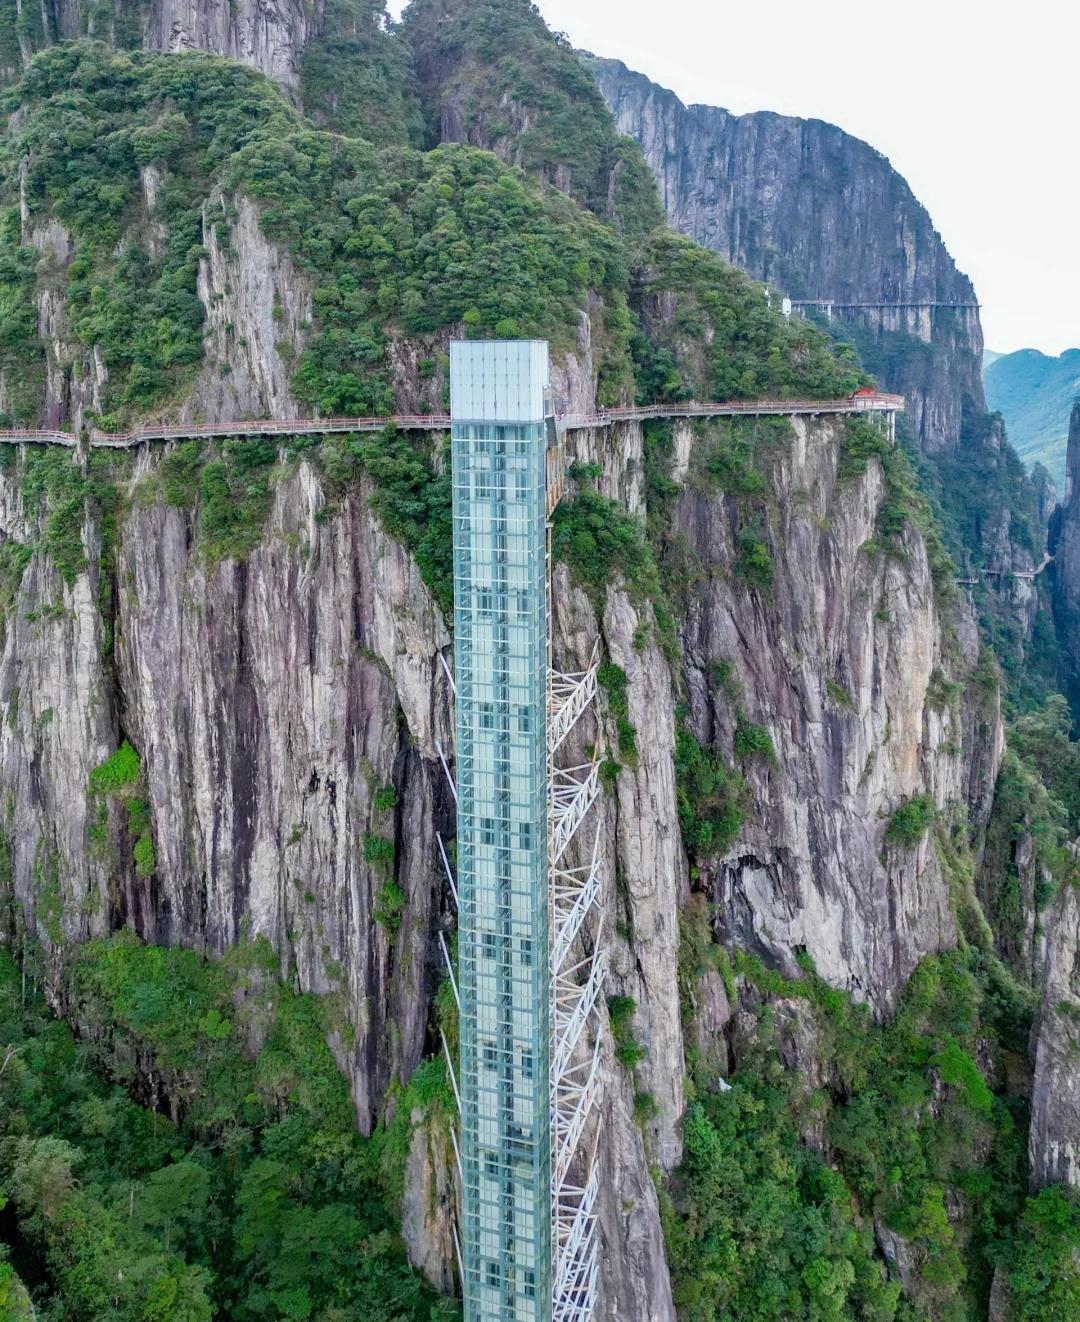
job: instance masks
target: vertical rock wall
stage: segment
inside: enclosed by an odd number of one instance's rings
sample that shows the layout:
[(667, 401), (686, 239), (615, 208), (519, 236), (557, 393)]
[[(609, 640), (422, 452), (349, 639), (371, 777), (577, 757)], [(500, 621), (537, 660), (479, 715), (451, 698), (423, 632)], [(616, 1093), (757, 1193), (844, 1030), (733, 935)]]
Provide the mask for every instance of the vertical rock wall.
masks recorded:
[[(304, 990), (343, 995), (351, 1030), (346, 1063), (363, 1128), (370, 1130), (391, 1078), (408, 1078), (424, 1047), (432, 976), (430, 941), (441, 911), (442, 880), (433, 836), (450, 811), (434, 744), (449, 741), (449, 695), (437, 654), (450, 640), (409, 556), (381, 531), (363, 502), (347, 502), (330, 522), (322, 520), (327, 500), (311, 469), (302, 467), (280, 480), (264, 541), (247, 563), (207, 564), (186, 512), (143, 498), (130, 513), (118, 546), (114, 663), (103, 656), (104, 623), (98, 609), (96, 564), (67, 588), (40, 554), (25, 572), (19, 604), (5, 629), (0, 691), (10, 710), (0, 740), (15, 888), (32, 926), (60, 954), (62, 944), (127, 923), (148, 940), (189, 945), (216, 955), (238, 941), (267, 936), (280, 954), (281, 974)], [(90, 774), (125, 736), (141, 755), (157, 860), (153, 878), (137, 877), (121, 820), (101, 847), (91, 846)], [(380, 921), (383, 889), (392, 880), (406, 897), (401, 915)], [(62, 903), (61, 931), (41, 898), (46, 881)], [(394, 842), (393, 862), (373, 858), (372, 837)], [(18, 535), (18, 502), (8, 478), (5, 507)], [(133, 487), (152, 475), (153, 461), (144, 451)], [(384, 786), (394, 786), (398, 803), (389, 809), (375, 800)]]
[(848, 332), (855, 333), (870, 365), (874, 366), (874, 347), (894, 343), (880, 369), (889, 386), (907, 395), (913, 425), (928, 452), (955, 447), (965, 404), (984, 409), (981, 377), (982, 335), (977, 307), (903, 307), (896, 304), (975, 304), (972, 283), (956, 268), (930, 218), (902, 178), (879, 152), (833, 125), (765, 112), (740, 116), (711, 106), (685, 106), (675, 95), (620, 63), (585, 56), (621, 132), (638, 141), (657, 180), (670, 225), (792, 297), (895, 306), (834, 313)]
[[(107, 7), (94, 5), (85, 0), (40, 0), (41, 22), (30, 26), (34, 35), (23, 42), (22, 63), (49, 41), (93, 37), (121, 48), (139, 45), (146, 49), (167, 52), (195, 50), (226, 56), (257, 69), (293, 90), (299, 87), (301, 62), (306, 47), (322, 33), (325, 0), (181, 0), (152, 0), (144, 5), (132, 0), (119, 0)], [(16, 75), (15, 69), (4, 70), (8, 78)]]
[[(90, 569), (65, 585), (39, 551), (27, 568), (0, 654), (0, 754), (15, 891), (31, 926), (60, 962), (65, 944), (126, 922), (149, 940), (190, 945), (213, 954), (258, 935), (273, 942), (283, 975), (300, 989), (338, 996), (344, 1011), (337, 1049), (351, 1080), (361, 1126), (371, 1129), (393, 1079), (407, 1079), (425, 1049), (430, 995), (439, 976), (434, 934), (449, 922), (433, 834), (453, 827), (435, 744), (451, 745), (450, 693), (437, 656), (450, 639), (410, 557), (381, 531), (360, 490), (332, 505), (314, 468), (294, 461), (281, 467), (263, 537), (246, 563), (210, 563), (190, 511), (165, 506), (153, 483), (161, 452), (141, 451), (124, 483), (130, 506), (117, 535), (115, 611), (101, 618), (97, 532), (86, 526)], [(978, 652), (970, 622), (942, 615), (919, 534), (908, 532), (901, 557), (873, 550), (876, 517), (885, 495), (880, 466), (842, 485), (837, 477), (843, 423), (822, 419), (799, 423), (769, 461), (771, 594), (749, 589), (735, 574), (738, 511), (696, 478), (699, 433), (683, 428), (672, 470), (685, 480), (671, 517), (699, 571), (693, 595), (678, 606), (683, 662), (672, 666), (654, 635), (650, 604), (633, 585), (612, 585), (599, 609), (560, 568), (555, 585), (556, 660), (567, 669), (582, 669), (595, 645), (627, 674), (627, 711), (639, 749), (599, 808), (604, 935), (612, 959), (608, 992), (634, 999), (633, 1033), (646, 1055), (630, 1072), (606, 1045), (602, 1201), (604, 1296), (612, 1319), (673, 1318), (652, 1170), (678, 1164), (685, 1067), (679, 984), (679, 921), (692, 884), (679, 826), (674, 750), (679, 719), (729, 761), (740, 718), (768, 728), (777, 759), (744, 765), (750, 793), (746, 826), (731, 850), (696, 873), (692, 887), (715, 906), (715, 935), (751, 948), (791, 975), (805, 950), (825, 977), (886, 1013), (920, 957), (955, 944), (955, 919), (934, 833), (908, 851), (884, 848), (890, 815), (913, 794), (929, 793), (946, 815), (967, 810), (975, 834), (983, 824), (1001, 749), (998, 714), (934, 703), (937, 678), (966, 676)], [(109, 809), (107, 838), (90, 847), (96, 809), (88, 777), (126, 736), (140, 753), (157, 860), (153, 877), (138, 877), (122, 811)], [(447, 1246), (445, 1144), (420, 1128), (404, 1218), (414, 1259), (439, 1280)], [(641, 428), (577, 436), (578, 458), (602, 464), (601, 488), (641, 508)], [(0, 477), (2, 532), (25, 543), (39, 534), (21, 507), (18, 468)], [(726, 1009), (714, 990), (693, 1043), (723, 1069)], [(582, 760), (601, 732), (592, 718), (573, 734)], [(386, 921), (384, 888), (392, 880), (405, 899), (395, 921)], [(371, 839), (394, 841), (393, 863), (381, 863)], [(615, 730), (602, 698), (598, 718), (609, 747)], [(716, 681), (717, 661), (731, 662), (726, 689)], [(378, 794), (392, 784), (396, 805)]]
[(1080, 896), (1074, 886), (1066, 885), (1061, 891), (1046, 919), (1046, 947), (1042, 1002), (1034, 1036), (1035, 1075), (1033, 1085), (1029, 1156), (1032, 1188), (1036, 1191), (1051, 1183), (1064, 1183), (1080, 1188), (1080, 1071), (1076, 1068), (1080, 1049)]

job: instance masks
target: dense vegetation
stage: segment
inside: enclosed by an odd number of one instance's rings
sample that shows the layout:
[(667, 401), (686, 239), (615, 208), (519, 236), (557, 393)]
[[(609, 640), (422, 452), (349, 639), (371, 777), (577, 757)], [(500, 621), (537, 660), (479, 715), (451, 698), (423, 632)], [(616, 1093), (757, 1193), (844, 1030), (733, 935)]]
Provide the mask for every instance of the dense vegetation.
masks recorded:
[(634, 298), (643, 332), (634, 342), (640, 399), (652, 400), (767, 398), (842, 398), (866, 379), (847, 345), (831, 345), (821, 332), (799, 318), (784, 318), (771, 309), (760, 286), (714, 253), (664, 228), (654, 232), (643, 247)]
[(336, 132), (364, 138), (376, 146), (423, 146), (424, 118), (408, 49), (385, 25), (385, 0), (329, 0), (322, 13), (322, 35), (308, 46), (303, 56), (301, 94), (306, 113), (317, 123)]
[[(0, 1118), (0, 1233), (13, 1248), (12, 1266), (33, 1291), (42, 1322), (208, 1322), (211, 1316), (277, 1322), (363, 1318), (367, 1322), (432, 1322), (457, 1316), (455, 1306), (437, 1299), (409, 1268), (397, 1232), (396, 1196), (405, 1154), (399, 1125), (367, 1141), (357, 1134), (350, 1094), (324, 1038), (340, 1026), (334, 1001), (293, 995), (277, 986), (275, 955), (264, 945), (236, 948), (222, 964), (207, 964), (191, 952), (144, 947), (128, 933), (80, 949), (72, 971), (72, 989), (88, 1032), (80, 1039), (45, 1011), (30, 948), (21, 969), (9, 952), (0, 952)], [(167, 1109), (145, 1109), (128, 1095), (149, 1086), (148, 1079), (170, 1100)], [(0, 1290), (15, 1290), (0, 1261)]]
[[(66, 281), (75, 332), (86, 346), (98, 345), (109, 373), (109, 410), (121, 415), (163, 403), (181, 387), (201, 360), (202, 308), (195, 285), (206, 223), (219, 225), (219, 243), (228, 239), (229, 204), (203, 213), (217, 186), (230, 198), (238, 189), (263, 204), (262, 227), (317, 280), (318, 333), (296, 367), (295, 392), (309, 406), (351, 415), (394, 411), (385, 354), (391, 335), (426, 335), (453, 324), (504, 336), (543, 335), (561, 344), (591, 289), (607, 293), (618, 306), (626, 278), (614, 236), (559, 193), (543, 195), (486, 153), (451, 146), (426, 154), (393, 150), (380, 154), (364, 140), (339, 138), (313, 130), (263, 77), (221, 59), (194, 54), (177, 57), (114, 53), (99, 44), (54, 48), (37, 57), (7, 104), (28, 107), (26, 123), (4, 139), (5, 173), (14, 178), (14, 161), (30, 156), (25, 195), (32, 211), (48, 207), (65, 225), (77, 246)], [(159, 218), (166, 230), (164, 242), (149, 244), (141, 233), (140, 170), (148, 166), (163, 174)], [(24, 283), (18, 247), (5, 258), (8, 286), (0, 292), (0, 308), (15, 300)], [(0, 323), (0, 339), (14, 335)]]
[[(1001, 1053), (1022, 1047), (1029, 1006), (1002, 967), (973, 947), (922, 963), (892, 1021), (874, 1025), (865, 1009), (817, 979), (809, 965), (805, 979), (787, 983), (753, 958), (712, 945), (707, 909), (698, 901), (687, 910), (680, 965), (685, 1012), (693, 1018), (700, 979), (713, 969), (758, 1006), (758, 1029), (724, 1091), (716, 1091), (704, 1062), (690, 1057), (698, 1093), (686, 1116), (686, 1159), (673, 1180), (666, 1228), (681, 1315), (693, 1322), (781, 1319), (971, 1322), (984, 1317), (994, 1271), (1007, 1275), (1017, 1318), (1066, 1319), (1080, 1297), (1080, 1273), (1069, 1255), (1080, 1246), (1080, 1199), (1058, 1189), (1027, 1199), (1025, 1101), (1009, 1087)], [(885, 1275), (871, 1228), (875, 1221), (903, 1238), (909, 1264), (909, 1289)], [(779, 1063), (806, 1036), (806, 1022), (822, 1077), (809, 1079)], [(947, 1208), (960, 1199), (974, 1235), (961, 1237)]]
[(620, 138), (595, 83), (564, 38), (550, 33), (534, 5), (517, 0), (488, 0), (475, 4), (461, 4), (456, 0), (413, 0), (406, 12), (402, 33), (414, 51), (421, 90), (433, 136), (438, 134), (447, 115), (458, 122), (465, 141), (488, 148), (540, 178), (565, 188), (583, 205), (629, 234), (644, 234), (662, 222), (663, 214), (651, 175), (635, 143)]

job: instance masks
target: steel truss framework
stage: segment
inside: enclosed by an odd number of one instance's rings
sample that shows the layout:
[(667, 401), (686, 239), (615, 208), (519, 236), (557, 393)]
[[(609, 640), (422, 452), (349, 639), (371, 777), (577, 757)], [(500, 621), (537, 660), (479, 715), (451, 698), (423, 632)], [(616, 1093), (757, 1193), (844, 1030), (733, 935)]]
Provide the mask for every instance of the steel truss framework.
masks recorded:
[[(459, 914), (459, 959), (456, 969), (444, 938), (439, 939), (462, 1019), (460, 1068), (446, 1053), (461, 1117), (462, 1141), (453, 1140), (462, 1198), (462, 1227), (454, 1236), (468, 1322), (591, 1322), (595, 1314), (598, 1261), (596, 1225), (600, 1029), (598, 1009), (605, 973), (604, 951), (591, 922), (600, 893), (600, 832), (598, 824), (584, 865), (568, 862), (570, 847), (599, 795), (599, 749), (587, 763), (560, 767), (560, 751), (597, 694), (598, 646), (583, 671), (564, 675), (551, 666), (550, 517), (561, 496), (565, 461), (547, 392), (542, 416), (520, 417), (520, 402), (537, 382), (523, 377), (546, 369), (546, 346), (454, 345), (459, 398), (468, 397), (468, 418), (487, 417), (482, 389), (496, 388), (518, 400), (519, 411), (490, 425), (454, 426), (456, 676), (444, 665), (455, 695), (458, 734), (456, 787), (443, 749), (438, 752), (458, 806), (458, 871), (456, 877), (441, 839), (438, 846)], [(519, 557), (483, 559), (489, 534), (531, 527), (536, 510), (547, 529), (538, 545), (521, 540)], [(509, 773), (529, 764), (538, 752), (545, 786), (542, 805), (515, 801)], [(534, 726), (527, 710), (528, 677), (538, 647), (545, 662), (544, 702)], [(527, 875), (535, 862), (543, 912), (530, 910), (527, 892), (514, 879)], [(484, 843), (514, 863), (504, 878), (486, 865)], [(542, 1027), (546, 1060), (533, 1062), (529, 1037)], [(500, 497), (512, 491), (526, 515), (518, 524)], [(532, 572), (542, 575), (542, 600), (525, 601)], [(526, 849), (534, 825), (541, 837), (535, 860)], [(516, 682), (509, 719), (499, 697)], [(514, 630), (527, 603), (534, 628)], [(519, 793), (528, 790), (528, 776), (518, 778)], [(533, 961), (532, 950), (546, 950), (546, 959)], [(522, 440), (520, 452), (502, 442)]]

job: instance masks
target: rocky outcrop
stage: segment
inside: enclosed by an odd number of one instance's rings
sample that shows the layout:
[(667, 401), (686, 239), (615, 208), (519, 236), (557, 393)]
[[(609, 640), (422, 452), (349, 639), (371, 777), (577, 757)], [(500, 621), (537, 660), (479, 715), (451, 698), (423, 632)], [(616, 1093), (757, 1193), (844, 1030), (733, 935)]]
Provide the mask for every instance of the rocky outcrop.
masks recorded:
[(145, 21), (143, 43), (146, 48), (161, 51), (202, 50), (236, 59), (295, 89), (299, 85), (300, 65), (304, 50), (321, 29), (324, 5), (322, 0), (307, 5), (301, 0), (155, 0)]
[(959, 438), (964, 404), (984, 407), (981, 377), (982, 334), (972, 283), (957, 270), (929, 216), (903, 179), (879, 152), (834, 125), (764, 112), (739, 116), (719, 108), (684, 105), (676, 96), (616, 61), (585, 57), (621, 131), (638, 141), (656, 178), (672, 226), (795, 299), (822, 299), (838, 304), (890, 304), (831, 313), (856, 340), (867, 366), (880, 371), (890, 387), (907, 395), (913, 424), (927, 451), (953, 448)]
[(1032, 1094), (1029, 1146), (1030, 1175), (1033, 1191), (1055, 1182), (1080, 1187), (1080, 1073), (1076, 1068), (1080, 1051), (1080, 894), (1073, 885), (1065, 884), (1056, 899), (1046, 922), (1046, 953), (1042, 1005), (1035, 1032), (1035, 1071)]
[(1052, 475), (1042, 463), (1036, 463), (1032, 469), (1032, 482), (1036, 498), (1040, 522), (1044, 526), (1048, 525), (1059, 504), (1059, 495), (1057, 486)]
[(794, 977), (798, 952), (808, 952), (822, 976), (886, 1013), (920, 958), (955, 945), (955, 917), (933, 832), (908, 848), (887, 843), (886, 832), (895, 811), (914, 797), (928, 794), (945, 814), (956, 803), (985, 827), (1003, 746), (997, 705), (979, 722), (932, 695), (946, 676), (964, 677), (978, 659), (978, 641), (969, 619), (952, 629), (951, 609), (938, 603), (921, 537), (909, 530), (901, 555), (883, 556), (875, 541), (877, 515), (885, 496), (882, 472), (875, 462), (858, 482), (837, 480), (838, 436), (834, 424), (797, 421), (791, 444), (779, 447), (769, 482), (777, 503), (763, 532), (773, 569), (770, 591), (751, 589), (733, 573), (741, 527), (730, 503), (692, 481), (678, 500), (674, 523), (699, 571), (682, 626), (690, 725), (701, 742), (731, 749), (740, 721), (768, 730), (776, 758), (755, 757), (744, 768), (754, 803), (738, 842), (701, 878), (718, 912), (718, 932), (725, 941), (759, 952)]
[[(1018, 912), (1015, 932), (995, 932), (999, 949), (1011, 968), (1019, 973), (1026, 985), (1037, 987), (1046, 961), (1047, 932), (1040, 911), (1043, 898), (1053, 890), (1053, 876), (1039, 852), (1031, 832), (1025, 822), (1016, 840), (1011, 863), (1015, 872), (1018, 891)], [(996, 890), (1000, 885), (1000, 878), (992, 877), (987, 879)]]
[[(55, 41), (91, 37), (119, 48), (137, 47), (164, 52), (199, 50), (233, 59), (257, 69), (293, 90), (299, 88), (302, 58), (307, 47), (321, 35), (324, 24), (324, 0), (308, 4), (300, 0), (153, 0), (145, 5), (133, 0), (120, 0), (104, 9), (81, 0), (45, 0), (39, 5), (17, 6), (19, 16), (7, 44), (17, 41), (18, 60), (5, 60), (0, 73), (5, 80), (15, 79), (35, 52)], [(4, 36), (4, 21), (0, 19), (0, 41)]]
[[(774, 577), (768, 593), (746, 587), (735, 572), (741, 526), (731, 502), (702, 483), (697, 456), (710, 442), (708, 430), (677, 429), (672, 471), (684, 484), (674, 510), (672, 536), (683, 543), (696, 580), (681, 609), (683, 663), (673, 689), (657, 687), (662, 670), (641, 643), (640, 619), (610, 596), (602, 633), (608, 654), (629, 676), (630, 721), (638, 728), (639, 766), (618, 777), (619, 819), (632, 833), (616, 843), (619, 867), (635, 905), (630, 954), (638, 961), (647, 945), (636, 879), (663, 878), (680, 902), (688, 894), (685, 860), (662, 842), (678, 831), (669, 759), (675, 731), (656, 722), (680, 690), (688, 701), (690, 725), (700, 742), (732, 755), (737, 726), (748, 721), (769, 731), (776, 764), (760, 757), (745, 765), (751, 802), (744, 831), (727, 855), (700, 872), (698, 883), (715, 903), (721, 939), (759, 952), (791, 976), (800, 975), (796, 955), (808, 952), (822, 976), (886, 1013), (919, 960), (956, 944), (954, 909), (932, 834), (910, 850), (886, 845), (885, 834), (895, 810), (916, 796), (929, 795), (945, 815), (958, 805), (979, 835), (989, 819), (1003, 742), (997, 697), (985, 709), (937, 700), (949, 678), (965, 679), (980, 657), (977, 630), (967, 608), (939, 604), (921, 536), (909, 530), (900, 554), (883, 555), (875, 542), (878, 513), (886, 498), (884, 475), (876, 462), (858, 481), (837, 479), (843, 424), (798, 419), (789, 440), (778, 445), (768, 480), (772, 513), (765, 534)], [(604, 433), (577, 433), (575, 458), (604, 466), (599, 489), (634, 506), (642, 494), (627, 483), (641, 467), (641, 435), (636, 426), (619, 435), (617, 456)], [(670, 951), (644, 1001), (654, 1015), (675, 972), (670, 953), (672, 913), (648, 909), (650, 929), (659, 928)], [(681, 1039), (675, 1004), (661, 1034), (647, 1034), (647, 1041)], [(593, 634), (566, 627), (582, 664)], [(668, 1055), (656, 1073), (662, 1085), (678, 1058)], [(621, 990), (636, 997), (647, 989), (631, 983)]]
[(453, 1172), (453, 1156), (449, 1131), (444, 1117), (435, 1118), (418, 1106), (409, 1117), (412, 1129), (404, 1177), (404, 1188), (401, 1211), (401, 1227), (411, 1263), (443, 1293), (452, 1294), (455, 1288), (454, 1231), (457, 1197)]
[(301, 416), (302, 411), (292, 396), (290, 381), (312, 320), (311, 284), (280, 249), (266, 240), (260, 228), (258, 207), (249, 199), (240, 195), (228, 202), (219, 194), (204, 210), (203, 245), (207, 256), (200, 259), (197, 286), (205, 317), (204, 366), (184, 399), (180, 420), (256, 417), (286, 419)]
[[(78, 941), (110, 930), (108, 862), (87, 847), (95, 812), (87, 791), (90, 774), (116, 747), (115, 717), (107, 695), (104, 665), (105, 625), (96, 607), (101, 576), (97, 564), (68, 586), (46, 557), (36, 556), (25, 569), (17, 608), (5, 621), (0, 670), (0, 700), (5, 718), (0, 725), (0, 761), (5, 799), (3, 825), (15, 895), (24, 903), (28, 925), (59, 949), (66, 941)], [(1, 499), (5, 535), (24, 543), (32, 530), (11, 481), (4, 481)], [(92, 552), (98, 548), (98, 535), (92, 526), (83, 530)]]

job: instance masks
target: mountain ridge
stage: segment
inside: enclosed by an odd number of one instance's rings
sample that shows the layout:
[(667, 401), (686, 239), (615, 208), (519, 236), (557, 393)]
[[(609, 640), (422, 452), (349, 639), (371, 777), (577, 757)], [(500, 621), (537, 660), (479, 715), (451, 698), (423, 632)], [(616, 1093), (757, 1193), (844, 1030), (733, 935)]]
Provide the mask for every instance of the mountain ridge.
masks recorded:
[(1004, 417), (1011, 439), (1022, 459), (1029, 465), (1041, 464), (1051, 473), (1059, 494), (1063, 494), (1070, 419), (1073, 403), (1080, 394), (1080, 348), (1068, 349), (1055, 356), (1031, 348), (984, 358), (984, 382), (989, 406)]

